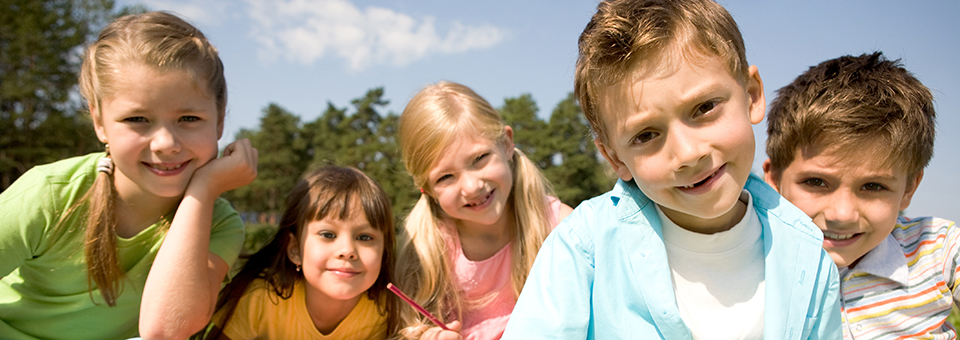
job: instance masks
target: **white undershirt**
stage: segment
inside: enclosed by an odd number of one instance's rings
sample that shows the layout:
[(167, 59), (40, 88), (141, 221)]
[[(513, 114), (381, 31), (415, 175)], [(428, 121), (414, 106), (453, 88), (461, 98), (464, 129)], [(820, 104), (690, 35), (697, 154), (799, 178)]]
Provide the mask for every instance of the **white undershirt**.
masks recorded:
[(764, 311), (764, 269), (763, 242), (761, 238), (762, 226), (753, 207), (750, 193), (744, 190), (739, 199), (747, 201), (747, 208), (743, 218), (729, 230), (709, 235), (692, 232), (681, 228), (674, 223), (657, 207), (661, 220), (669, 265), (671, 269), (674, 289), (681, 318), (691, 331), (694, 339), (763, 339)]

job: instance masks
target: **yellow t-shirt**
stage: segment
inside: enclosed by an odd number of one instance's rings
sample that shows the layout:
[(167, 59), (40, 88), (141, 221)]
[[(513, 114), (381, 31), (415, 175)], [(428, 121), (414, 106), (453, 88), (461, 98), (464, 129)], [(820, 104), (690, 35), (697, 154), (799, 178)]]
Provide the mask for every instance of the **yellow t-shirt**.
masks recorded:
[(337, 327), (334, 331), (327, 335), (323, 335), (316, 329), (306, 308), (304, 281), (300, 280), (295, 286), (292, 296), (288, 299), (282, 299), (273, 292), (264, 280), (259, 279), (254, 281), (240, 299), (234, 314), (223, 329), (225, 335), (233, 340), (258, 339), (386, 339), (386, 315), (381, 315), (378, 306), (364, 294), (355, 307)]

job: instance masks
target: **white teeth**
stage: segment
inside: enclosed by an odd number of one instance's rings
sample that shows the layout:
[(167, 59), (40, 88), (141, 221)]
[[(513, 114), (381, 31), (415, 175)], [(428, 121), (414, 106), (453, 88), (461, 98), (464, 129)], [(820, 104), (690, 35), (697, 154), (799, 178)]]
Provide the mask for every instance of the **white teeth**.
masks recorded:
[(157, 165), (152, 164), (150, 165), (152, 168), (157, 169), (163, 171), (169, 171), (179, 169), (183, 164), (184, 163), (180, 163), (173, 167), (164, 167)]
[(855, 236), (857, 234), (848, 234), (844, 235), (832, 233), (830, 232), (824, 231), (823, 234), (825, 238), (827, 238), (835, 240), (844, 240), (849, 239)]
[(490, 197), (492, 195), (486, 194), (481, 201), (476, 203), (468, 204), (466, 205), (469, 207), (481, 205), (487, 201)]
[(693, 188), (705, 182), (714, 176), (715, 172), (714, 174), (712, 174), (703, 180), (699, 182), (697, 182), (691, 185), (686, 186), (682, 186), (682, 188), (687, 189)]

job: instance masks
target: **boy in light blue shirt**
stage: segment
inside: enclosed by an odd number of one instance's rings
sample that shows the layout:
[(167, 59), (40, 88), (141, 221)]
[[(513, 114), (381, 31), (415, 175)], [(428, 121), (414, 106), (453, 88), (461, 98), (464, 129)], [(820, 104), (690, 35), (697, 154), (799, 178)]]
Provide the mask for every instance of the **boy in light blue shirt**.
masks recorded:
[(582, 203), (544, 242), (505, 332), (504, 339), (705, 339), (841, 339), (838, 274), (829, 255), (821, 248), (822, 234), (804, 213), (790, 204), (750, 171), (754, 158), (755, 142), (751, 125), (762, 122), (765, 106), (762, 81), (756, 67), (747, 65), (742, 37), (731, 15), (711, 0), (685, 1), (648, 1), (616, 0), (602, 2), (581, 36), (575, 90), (595, 135), (595, 144), (620, 178), (612, 191)]

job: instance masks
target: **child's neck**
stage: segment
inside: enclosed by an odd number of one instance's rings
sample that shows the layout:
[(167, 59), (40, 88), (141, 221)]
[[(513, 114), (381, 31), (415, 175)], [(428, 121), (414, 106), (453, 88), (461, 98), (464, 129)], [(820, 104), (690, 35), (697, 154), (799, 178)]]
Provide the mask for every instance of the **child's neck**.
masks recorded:
[(490, 225), (483, 225), (464, 220), (456, 220), (457, 233), (460, 240), (461, 248), (466, 258), (472, 261), (478, 261), (487, 259), (495, 254), (513, 239), (513, 229), (516, 223), (513, 212), (511, 207), (507, 207), (496, 222)]
[(678, 226), (689, 231), (702, 234), (712, 234), (729, 230), (742, 220), (746, 213), (748, 195), (743, 191), (734, 207), (719, 217), (706, 219), (685, 214), (660, 206), (660, 208), (666, 216)]
[(181, 200), (181, 197), (169, 198), (159, 197), (143, 193), (136, 195), (125, 194), (118, 191), (118, 195), (116, 203), (117, 235), (124, 238), (131, 238), (152, 225), (156, 223), (166, 215), (174, 213), (176, 208)]
[(355, 308), (362, 297), (366, 292), (362, 293), (354, 298), (347, 300), (341, 300), (333, 299), (321, 293), (315, 291), (316, 289), (310, 286), (309, 283), (304, 283), (306, 286), (305, 295), (307, 311), (317, 330), (324, 335), (328, 335), (334, 331), (338, 326), (350, 313)]

